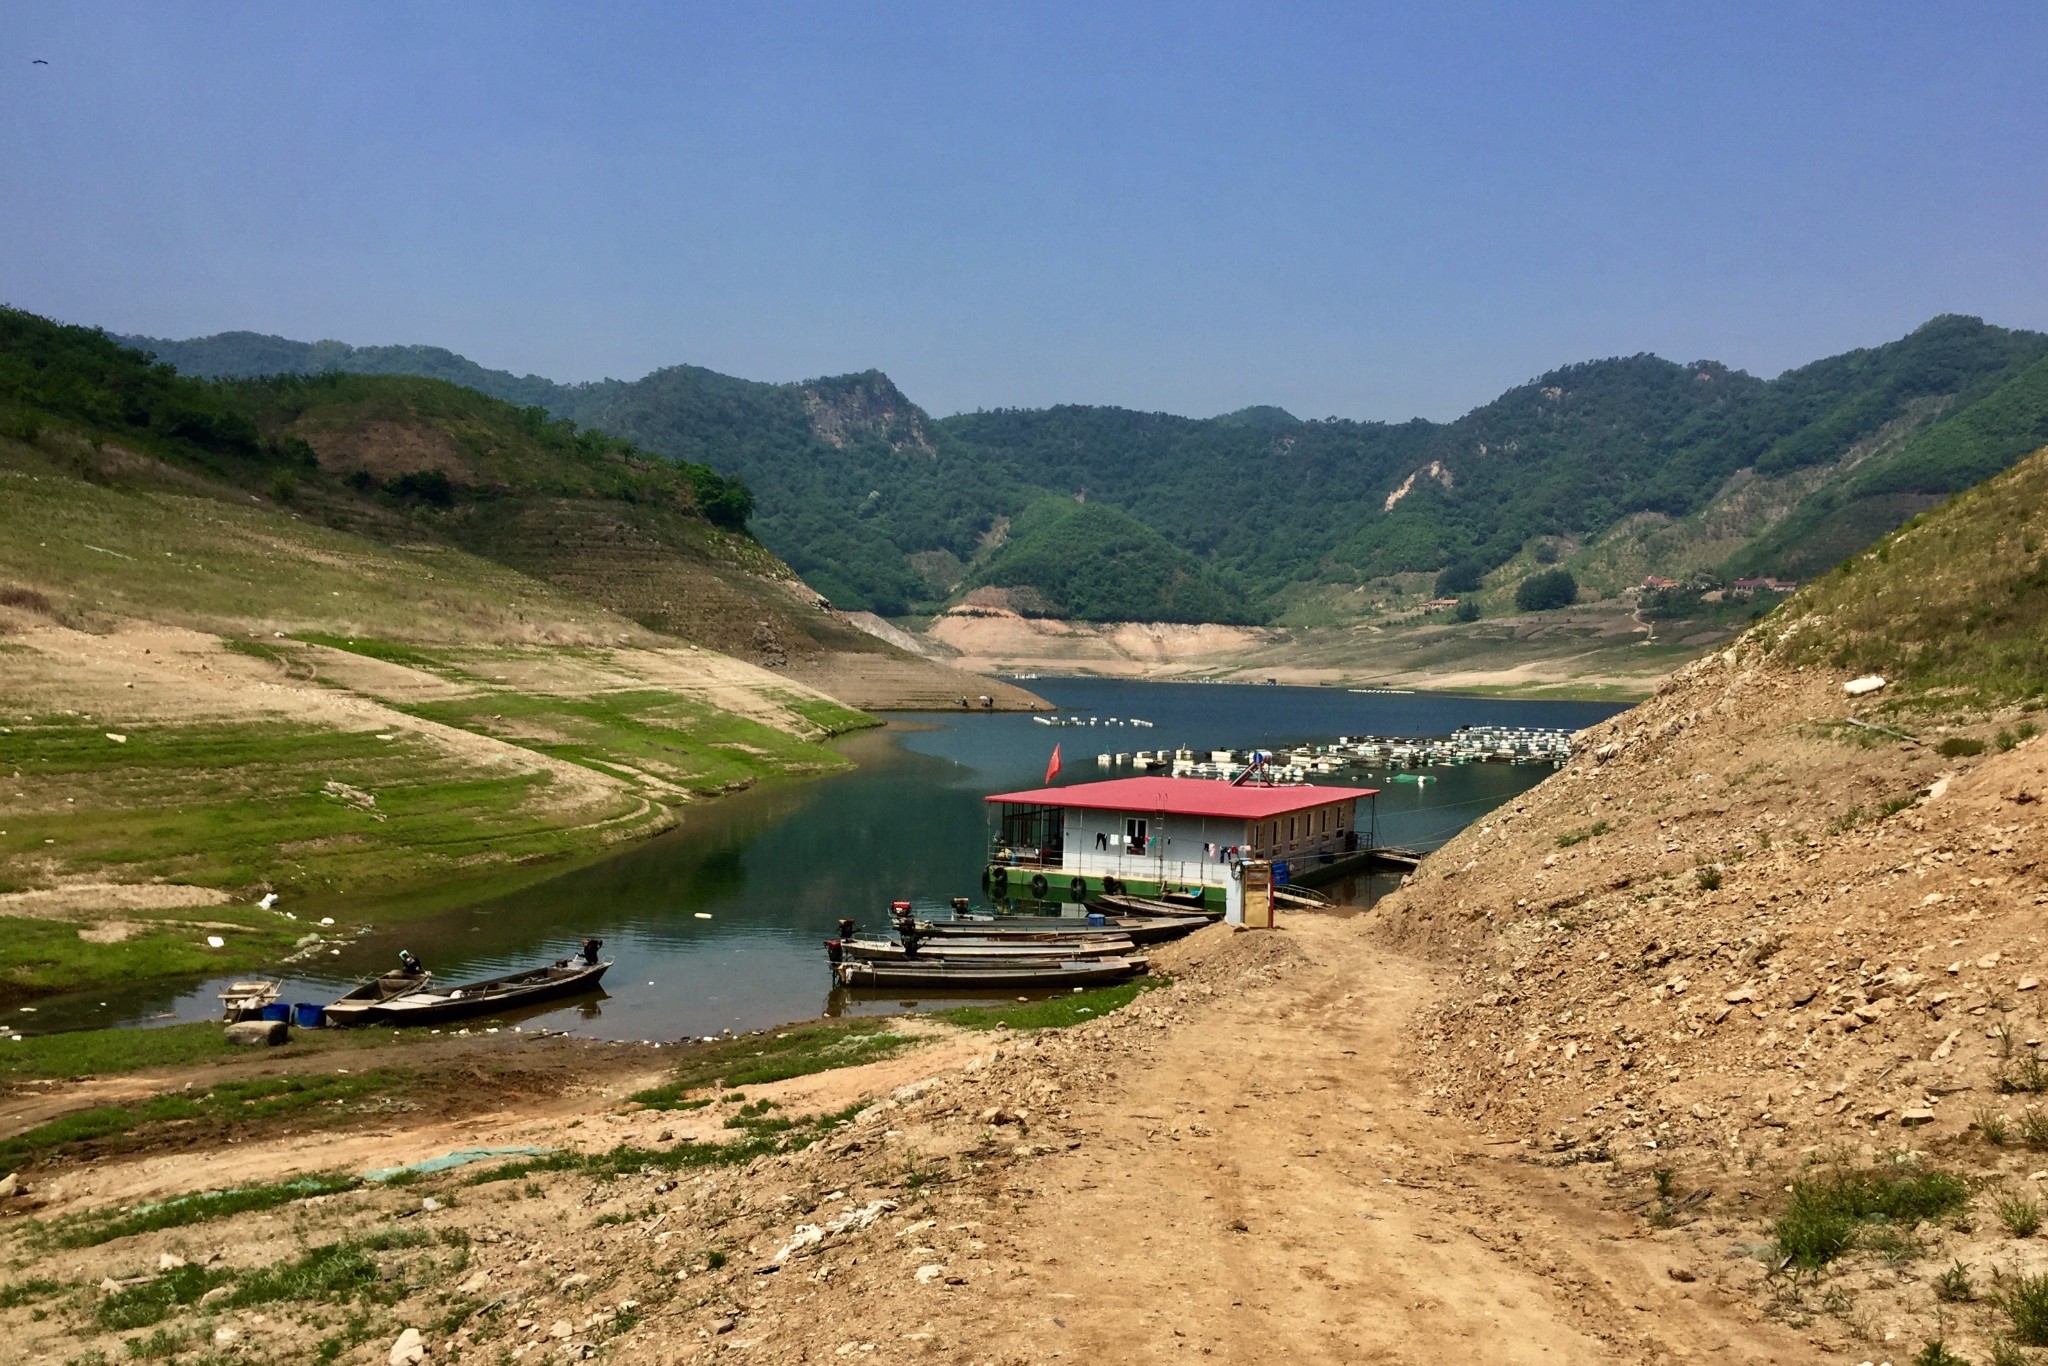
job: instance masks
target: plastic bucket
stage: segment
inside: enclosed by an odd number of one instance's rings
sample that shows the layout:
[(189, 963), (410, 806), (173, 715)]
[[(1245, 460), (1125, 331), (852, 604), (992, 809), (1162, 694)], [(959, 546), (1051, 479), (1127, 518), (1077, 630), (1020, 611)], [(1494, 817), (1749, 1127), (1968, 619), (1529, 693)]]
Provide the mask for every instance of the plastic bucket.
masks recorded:
[(297, 1027), (310, 1029), (324, 1027), (324, 1009), (317, 1004), (299, 1003), (293, 1008)]
[(1106, 926), (1108, 918), (1101, 912), (1089, 912), (1086, 917), (1086, 923), (1092, 926)]
[(274, 1002), (265, 1005), (261, 1008), (259, 1018), (264, 1021), (279, 1022), (288, 1022), (291, 1018), (291, 1005), (280, 1002)]

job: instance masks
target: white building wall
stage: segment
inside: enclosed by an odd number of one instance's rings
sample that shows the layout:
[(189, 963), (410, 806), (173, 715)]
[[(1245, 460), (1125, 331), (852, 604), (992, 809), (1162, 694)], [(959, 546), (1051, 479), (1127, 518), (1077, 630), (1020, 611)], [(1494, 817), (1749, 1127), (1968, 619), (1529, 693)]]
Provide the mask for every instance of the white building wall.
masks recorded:
[[(1099, 878), (1106, 875), (1188, 885), (1220, 885), (1228, 878), (1223, 849), (1245, 844), (1246, 830), (1243, 820), (1166, 815), (1155, 812), (1116, 812), (1067, 808), (1064, 827), (1063, 872)], [(1146, 822), (1146, 843), (1143, 851), (1132, 850), (1126, 835), (1131, 818)]]
[[(1342, 851), (1344, 835), (1355, 827), (1355, 800), (1346, 800), (1263, 821), (1067, 808), (1064, 815), (1062, 874), (1099, 878), (1106, 875), (1175, 884), (1221, 886), (1229, 881), (1226, 851), (1235, 848), (1241, 856), (1307, 861), (1319, 850)], [(1128, 838), (1128, 822), (1134, 818), (1146, 822), (1146, 844), (1142, 852), (1131, 848)]]

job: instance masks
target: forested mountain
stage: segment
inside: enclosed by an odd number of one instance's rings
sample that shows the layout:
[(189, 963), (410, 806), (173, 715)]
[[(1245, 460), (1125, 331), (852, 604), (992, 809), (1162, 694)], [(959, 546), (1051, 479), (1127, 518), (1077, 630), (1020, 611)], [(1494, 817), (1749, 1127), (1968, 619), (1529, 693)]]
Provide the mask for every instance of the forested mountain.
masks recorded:
[(817, 606), (787, 569), (743, 530), (752, 499), (745, 485), (704, 465), (653, 456), (622, 438), (440, 380), (327, 373), (207, 382), (189, 378), (95, 331), (0, 308), (0, 434), (71, 462), (82, 479), (104, 480), (108, 464), (189, 472), (206, 483), (359, 536), (402, 546), (447, 544), (522, 571), (650, 627), (757, 660), (885, 648)]
[[(1942, 497), (2007, 466), (2048, 437), (2048, 336), (1944, 315), (1897, 341), (1824, 359), (1766, 381), (1709, 361), (1682, 365), (1647, 355), (1587, 362), (1552, 371), (1447, 424), (1298, 420), (1278, 407), (1255, 407), (1204, 420), (1100, 406), (991, 410), (932, 420), (878, 372), (791, 384), (758, 384), (683, 365), (634, 380), (568, 386), (483, 369), (436, 347), (361, 348), (232, 334), (186, 342), (133, 340), (188, 373), (221, 377), (284, 370), (409, 370), (453, 379), (739, 477), (754, 491), (756, 534), (839, 606), (894, 613), (933, 608), (978, 585), (1009, 588), (1015, 605), (1079, 619), (1261, 619), (1309, 589), (1460, 566), (1469, 577), (1513, 565), (1537, 544), (1545, 557), (1595, 555), (1604, 537), (1648, 524), (1673, 525), (1636, 567), (1679, 577), (1700, 570), (1813, 574)], [(1741, 487), (1756, 508), (1733, 541), (1681, 534)]]

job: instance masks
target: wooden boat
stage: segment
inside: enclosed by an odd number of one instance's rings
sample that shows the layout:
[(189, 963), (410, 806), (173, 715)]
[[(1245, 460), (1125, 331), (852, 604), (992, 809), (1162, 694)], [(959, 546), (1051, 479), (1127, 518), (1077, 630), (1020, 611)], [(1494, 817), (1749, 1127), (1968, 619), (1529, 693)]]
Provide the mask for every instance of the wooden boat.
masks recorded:
[(1197, 918), (1205, 922), (1212, 922), (1221, 918), (1222, 912), (1203, 909), (1191, 901), (1140, 897), (1127, 893), (1105, 894), (1089, 899), (1088, 908), (1105, 914), (1151, 918), (1164, 917)]
[(1168, 942), (1214, 922), (1210, 916), (1108, 916), (1100, 926), (1073, 918), (1005, 916), (917, 922), (917, 934), (926, 938), (983, 937), (1007, 941), (1029, 939), (1089, 942), (1101, 938), (1122, 937), (1140, 945)]
[(325, 1008), (325, 1014), (329, 1024), (344, 1025), (361, 1023), (368, 1019), (370, 1012), (399, 997), (427, 988), (431, 983), (432, 973), (391, 971), (361, 983)]
[(1126, 936), (1102, 936), (1086, 941), (1060, 940), (1049, 941), (976, 939), (953, 937), (918, 941), (914, 950), (901, 941), (874, 939), (827, 940), (828, 953), (838, 954), (831, 961), (851, 960), (885, 962), (958, 961), (1004, 963), (1058, 961), (1123, 956), (1134, 952), (1135, 944)]
[(433, 1023), (494, 1013), (533, 1003), (584, 993), (596, 989), (612, 961), (587, 962), (580, 958), (570, 958), (539, 968), (447, 988), (433, 987), (400, 994), (372, 1007), (366, 1015), (369, 1022), (398, 1025)]
[(1146, 972), (1148, 964), (1143, 957), (1113, 957), (1100, 959), (1027, 961), (1019, 963), (917, 960), (902, 962), (845, 961), (834, 965), (833, 972), (848, 987), (921, 988), (1061, 989), (1112, 984)]

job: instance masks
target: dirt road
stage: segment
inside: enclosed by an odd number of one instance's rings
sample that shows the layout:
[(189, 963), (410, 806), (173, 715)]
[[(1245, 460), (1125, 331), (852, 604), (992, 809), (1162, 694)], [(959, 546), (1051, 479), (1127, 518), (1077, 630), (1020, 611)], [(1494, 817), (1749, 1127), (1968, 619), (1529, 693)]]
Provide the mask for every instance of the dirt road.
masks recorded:
[(953, 1331), (1000, 1349), (1003, 1359), (1162, 1360), (1205, 1354), (1236, 1361), (1634, 1362), (1667, 1360), (1800, 1361), (1814, 1358), (1805, 1342), (1750, 1322), (1754, 1315), (1686, 1268), (1637, 1220), (1597, 1213), (1593, 1186), (1428, 1112), (1405, 1076), (1409, 1017), (1432, 985), (1416, 962), (1371, 945), (1358, 920), (1296, 915), (1280, 935), (1283, 961), (1268, 980), (1164, 1005), (1112, 1088), (1071, 1111), (1072, 1153), (1027, 1176), (1020, 1217), (998, 1243), (1003, 1264), (982, 1293), (962, 1297)]

